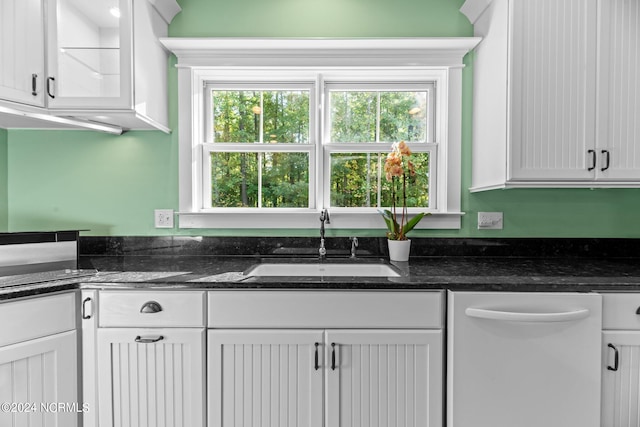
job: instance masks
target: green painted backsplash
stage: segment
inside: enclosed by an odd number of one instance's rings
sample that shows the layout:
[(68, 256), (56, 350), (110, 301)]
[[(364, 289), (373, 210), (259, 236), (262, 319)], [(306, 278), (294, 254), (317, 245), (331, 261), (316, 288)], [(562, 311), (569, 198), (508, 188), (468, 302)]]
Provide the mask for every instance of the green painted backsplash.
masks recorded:
[[(316, 236), (317, 230), (257, 230), (253, 229), (161, 230), (153, 228), (153, 210), (159, 208), (178, 208), (177, 131), (169, 135), (154, 131), (130, 132), (118, 137), (89, 131), (58, 131), (12, 130), (0, 132), (0, 226), (11, 231), (26, 231), (43, 229), (87, 229), (82, 235), (156, 235), (179, 234), (232, 236)], [(378, 37), (469, 36), (473, 33), (471, 24), (458, 12), (463, 0), (316, 0), (181, 0), (182, 12), (177, 15), (170, 27), (170, 35), (177, 37), (235, 36), (264, 37)], [(640, 189), (548, 189), (502, 190), (471, 194), (467, 191), (471, 181), (471, 113), (473, 58), (471, 53), (465, 60), (463, 100), (463, 148), (462, 207), (465, 212), (462, 230), (415, 231), (414, 236), (478, 237), (640, 237), (640, 226), (636, 226), (640, 203)], [(504, 230), (476, 230), (477, 211), (504, 211)], [(171, 127), (177, 130), (177, 110), (176, 73), (173, 59), (169, 70)], [(329, 230), (330, 235), (383, 236), (382, 221), (380, 230)]]

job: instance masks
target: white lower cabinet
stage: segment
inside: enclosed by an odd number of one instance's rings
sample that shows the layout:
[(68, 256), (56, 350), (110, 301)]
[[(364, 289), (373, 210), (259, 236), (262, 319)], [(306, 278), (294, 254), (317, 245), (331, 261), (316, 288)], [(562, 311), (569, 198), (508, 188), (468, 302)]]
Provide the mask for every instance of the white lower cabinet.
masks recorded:
[[(205, 399), (205, 356), (204, 291), (144, 291), (101, 291), (97, 293), (97, 301), (92, 300), (96, 295), (87, 295), (83, 300), (83, 331), (91, 332), (91, 324), (97, 324), (95, 344), (85, 346), (85, 351), (95, 350), (95, 369), (91, 373), (91, 363), (85, 365), (84, 375), (97, 377), (98, 427), (203, 427), (205, 423), (204, 403)], [(89, 417), (88, 426), (95, 425), (95, 417)]]
[[(209, 330), (208, 335), (208, 397), (209, 426), (271, 426), (322, 427), (323, 387), (323, 370), (321, 365), (323, 331), (296, 330)], [(315, 343), (320, 345), (317, 353)], [(316, 353), (318, 358), (318, 366), (315, 361)]]
[(328, 330), (326, 334), (325, 343), (327, 358), (325, 369), (327, 380), (327, 399), (326, 418), (328, 427), (390, 426), (401, 427), (417, 426), (440, 427), (442, 423), (442, 332), (438, 330), (361, 330), (339, 331)]
[(101, 427), (148, 426), (195, 427), (204, 425), (203, 403), (204, 399), (204, 374), (203, 361), (204, 329), (157, 328), (151, 329), (107, 328), (98, 330), (97, 338), (100, 423)]
[(640, 293), (603, 293), (602, 371), (602, 394), (601, 427), (635, 427), (640, 426)]
[(0, 413), (0, 427), (20, 427), (24, 426), (35, 427), (56, 426), (75, 427), (82, 409), (77, 400), (77, 390), (76, 331), (69, 331), (0, 348), (0, 402), (4, 405)]
[(602, 383), (602, 406), (601, 427), (631, 427), (640, 425), (640, 331), (604, 331), (603, 336), (603, 360)]
[(19, 299), (0, 303), (0, 324), (4, 326), (0, 331), (0, 422), (1, 427), (44, 427), (53, 426), (76, 427), (83, 408), (78, 399), (77, 333), (75, 329), (75, 292), (34, 298)]
[[(442, 427), (443, 378), (442, 294), (438, 292), (230, 291), (211, 291), (209, 297), (208, 353), (208, 427), (256, 426), (337, 427), (393, 426), (400, 427)], [(370, 327), (363, 327), (363, 317)]]
[(265, 426), (329, 427), (364, 426), (427, 426), (440, 427), (442, 423), (442, 331), (401, 330), (209, 330), (208, 335), (209, 427), (223, 427), (240, 425)]

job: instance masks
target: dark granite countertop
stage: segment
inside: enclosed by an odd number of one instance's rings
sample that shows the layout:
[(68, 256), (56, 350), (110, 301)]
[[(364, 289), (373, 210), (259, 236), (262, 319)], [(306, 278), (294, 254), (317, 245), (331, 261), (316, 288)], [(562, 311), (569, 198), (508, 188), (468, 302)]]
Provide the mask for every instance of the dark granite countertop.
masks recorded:
[[(141, 256), (127, 265), (127, 271), (103, 270), (83, 270), (55, 275), (38, 274), (0, 277), (0, 300), (80, 288), (106, 289), (324, 289), (435, 290), (439, 289), (485, 291), (549, 291), (588, 292), (598, 290), (609, 291), (640, 291), (640, 258), (614, 258), (604, 259), (582, 258), (456, 257), (413, 257), (409, 263), (395, 263), (395, 267), (403, 274), (399, 277), (251, 277), (243, 273), (259, 262), (292, 262), (291, 258), (268, 258), (252, 256), (193, 256), (177, 262), (174, 258), (150, 257)], [(361, 263), (388, 262), (380, 258), (363, 258), (356, 261)], [(296, 258), (296, 262), (317, 262), (311, 258)], [(352, 262), (344, 258), (334, 258), (326, 262)]]

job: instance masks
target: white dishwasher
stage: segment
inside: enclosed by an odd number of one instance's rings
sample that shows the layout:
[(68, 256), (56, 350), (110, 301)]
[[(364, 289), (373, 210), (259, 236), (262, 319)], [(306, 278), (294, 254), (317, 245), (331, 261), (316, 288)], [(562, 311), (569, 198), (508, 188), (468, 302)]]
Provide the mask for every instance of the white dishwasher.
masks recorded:
[(601, 295), (588, 293), (558, 293), (448, 292), (447, 427), (600, 427), (601, 345), (602, 302)]

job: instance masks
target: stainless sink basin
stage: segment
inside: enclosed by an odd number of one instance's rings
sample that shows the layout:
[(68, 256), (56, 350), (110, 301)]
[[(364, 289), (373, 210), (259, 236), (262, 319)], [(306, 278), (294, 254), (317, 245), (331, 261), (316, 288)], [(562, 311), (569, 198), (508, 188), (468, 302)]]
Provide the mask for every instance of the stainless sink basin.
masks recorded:
[(393, 268), (390, 265), (382, 263), (263, 263), (255, 266), (246, 273), (249, 276), (343, 276), (362, 277), (400, 277), (401, 275)]

